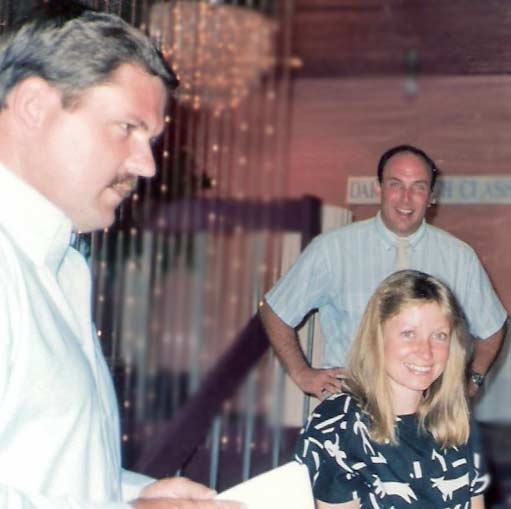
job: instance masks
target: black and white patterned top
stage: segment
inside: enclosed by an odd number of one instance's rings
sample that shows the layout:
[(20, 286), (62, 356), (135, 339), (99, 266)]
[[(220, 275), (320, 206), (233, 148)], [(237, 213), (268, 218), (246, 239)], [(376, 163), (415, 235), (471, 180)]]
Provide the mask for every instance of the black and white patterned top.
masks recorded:
[(396, 420), (398, 445), (387, 443), (379, 444), (370, 439), (368, 431), (369, 420), (351, 395), (342, 393), (325, 400), (313, 411), (301, 433), (295, 449), (295, 459), (308, 467), (315, 498), (333, 504), (359, 499), (361, 509), (398, 509), (412, 506), (424, 509), (469, 509), (471, 497), (481, 494), (487, 489), (490, 479), (482, 456), (477, 425), (472, 421), (470, 438), (466, 445), (442, 449), (435, 441), (431, 434), (419, 432), (417, 418), (413, 415), (399, 416)]

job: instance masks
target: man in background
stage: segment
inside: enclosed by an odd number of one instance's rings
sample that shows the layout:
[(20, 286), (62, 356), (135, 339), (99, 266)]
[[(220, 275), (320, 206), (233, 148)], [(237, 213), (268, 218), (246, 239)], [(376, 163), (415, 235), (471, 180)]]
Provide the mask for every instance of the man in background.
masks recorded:
[(3, 38), (0, 50), (0, 416), (0, 508), (31, 508), (58, 509), (113, 508), (162, 509), (238, 509), (238, 503), (213, 501), (214, 491), (183, 478), (155, 480), (122, 469), (120, 462), (119, 420), (114, 389), (91, 318), (91, 278), (85, 259), (69, 245), (71, 231), (87, 232), (107, 227), (113, 222), (116, 207), (132, 192), (139, 177), (152, 177), (155, 172), (151, 144), (163, 129), (167, 94), (178, 85), (175, 77), (149, 39), (116, 16), (94, 12), (70, 1), (51, 2)]
[[(390, 149), (381, 156), (377, 171), (378, 181), (376, 189), (380, 199), (380, 210), (376, 216), (320, 235), (311, 242), (288, 271), (266, 295), (260, 310), (260, 315), (274, 350), (292, 379), (304, 392), (322, 399), (326, 393), (338, 392), (342, 385), (341, 377), (349, 349), (368, 299), (381, 281), (394, 271), (402, 269), (416, 269), (439, 278), (450, 286), (464, 309), (471, 333), (474, 337), (474, 353), (468, 379), (468, 391), (471, 396), (476, 393), (499, 350), (505, 333), (506, 312), (495, 293), (486, 273), (472, 248), (448, 233), (426, 223), (425, 214), (432, 201), (434, 186), (438, 171), (434, 162), (424, 151), (409, 145), (400, 145)], [(324, 369), (316, 369), (310, 366), (300, 346), (295, 329), (312, 309), (318, 309), (324, 344), (323, 355)]]

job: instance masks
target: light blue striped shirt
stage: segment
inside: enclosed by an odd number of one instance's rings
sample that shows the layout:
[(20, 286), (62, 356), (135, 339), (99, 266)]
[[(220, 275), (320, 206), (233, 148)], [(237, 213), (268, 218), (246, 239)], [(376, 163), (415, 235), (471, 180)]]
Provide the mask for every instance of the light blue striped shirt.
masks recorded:
[[(328, 367), (345, 365), (346, 356), (367, 302), (379, 283), (393, 271), (396, 235), (386, 228), (379, 215), (373, 218), (356, 222), (341, 228), (324, 233), (315, 238), (300, 255), (294, 264), (265, 296), (266, 301), (277, 315), (290, 326), (296, 327), (310, 310), (318, 308), (323, 341), (323, 366)], [(468, 319), (470, 331), (473, 335), (484, 339), (495, 333), (502, 325), (506, 317), (506, 312), (494, 291), (486, 273), (473, 249), (465, 243), (446, 232), (423, 221), (418, 230), (409, 237), (408, 255), (410, 268), (434, 275), (448, 284), (460, 302)]]

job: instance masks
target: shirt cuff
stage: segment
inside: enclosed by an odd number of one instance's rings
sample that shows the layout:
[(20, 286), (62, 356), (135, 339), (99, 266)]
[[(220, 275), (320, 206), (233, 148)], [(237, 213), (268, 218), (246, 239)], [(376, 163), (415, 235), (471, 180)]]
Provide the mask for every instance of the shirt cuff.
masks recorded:
[(141, 490), (146, 486), (150, 484), (156, 480), (145, 475), (127, 470), (122, 470), (121, 478), (122, 500), (128, 502), (134, 500), (139, 497)]

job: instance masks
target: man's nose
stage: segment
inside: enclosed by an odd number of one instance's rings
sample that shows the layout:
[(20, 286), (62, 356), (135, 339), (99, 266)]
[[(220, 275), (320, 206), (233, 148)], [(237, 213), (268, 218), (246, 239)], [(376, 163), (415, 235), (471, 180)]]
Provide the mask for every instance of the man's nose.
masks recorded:
[(132, 174), (138, 176), (149, 178), (154, 176), (156, 172), (156, 167), (153, 153), (151, 145), (147, 141), (137, 140), (133, 142), (132, 149), (128, 161), (128, 171)]
[(402, 192), (402, 196), (403, 200), (407, 201), (411, 201), (413, 191), (412, 188), (407, 187), (403, 187)]

